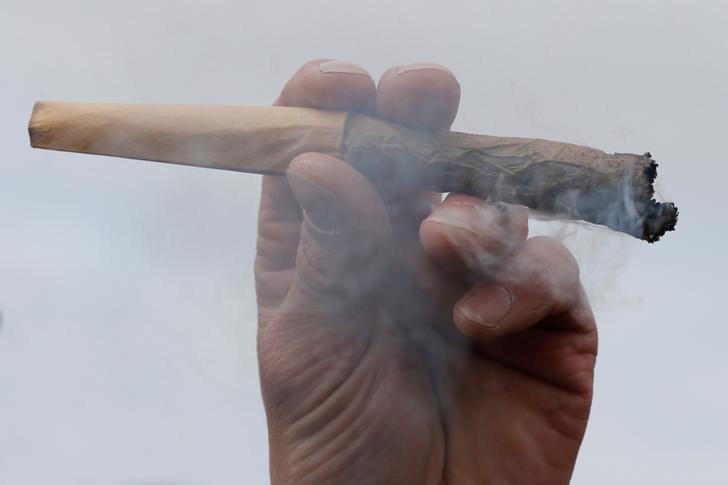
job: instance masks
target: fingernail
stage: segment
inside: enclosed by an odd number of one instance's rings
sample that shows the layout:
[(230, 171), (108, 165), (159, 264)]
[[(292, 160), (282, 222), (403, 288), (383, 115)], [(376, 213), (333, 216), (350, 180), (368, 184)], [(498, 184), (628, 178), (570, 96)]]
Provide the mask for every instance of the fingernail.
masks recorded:
[(414, 71), (429, 70), (437, 70), (441, 71), (446, 72), (454, 76), (454, 74), (450, 70), (443, 66), (439, 64), (427, 62), (421, 62), (417, 63), (414, 63), (401, 66), (396, 73), (399, 75)]
[(512, 310), (515, 304), (514, 296), (510, 290), (500, 285), (492, 285), (484, 288), (480, 287), (473, 290), (471, 292), (459, 306), (459, 310), (464, 317), (476, 324), (491, 329), (496, 329), (503, 321)]
[(431, 222), (436, 222), (461, 229), (476, 234), (476, 235), (490, 230), (495, 230), (499, 220), (500, 212), (492, 206), (482, 207), (478, 207), (471, 205), (450, 205), (437, 208), (427, 220)]
[(335, 195), (330, 191), (302, 175), (288, 171), (287, 178), (293, 192), (311, 226), (317, 231), (324, 234), (337, 234), (339, 230), (346, 222), (347, 218), (341, 208)]
[(325, 61), (318, 65), (321, 73), (328, 74), (336, 73), (345, 74), (364, 75), (362, 76), (370, 77), (369, 73), (358, 65), (345, 61), (332, 60), (328, 61)]

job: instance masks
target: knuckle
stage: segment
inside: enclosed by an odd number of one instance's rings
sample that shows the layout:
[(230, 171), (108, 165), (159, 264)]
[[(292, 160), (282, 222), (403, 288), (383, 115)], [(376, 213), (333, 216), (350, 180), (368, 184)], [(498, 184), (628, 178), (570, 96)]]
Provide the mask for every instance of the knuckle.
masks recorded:
[(379, 246), (373, 241), (363, 238), (353, 238), (346, 234), (316, 234), (311, 232), (309, 226), (305, 226), (296, 260), (295, 281), (315, 294), (326, 297), (336, 304), (355, 301), (376, 291), (381, 285), (388, 261), (380, 252)]
[(311, 288), (323, 293), (335, 293), (338, 287), (337, 282), (342, 264), (341, 258), (335, 258), (331, 255), (327, 255), (325, 250), (313, 237), (309, 235), (304, 243), (299, 245), (296, 263), (296, 280)]
[(561, 243), (553, 238), (543, 237), (536, 237), (528, 241), (530, 253), (531, 283), (540, 294), (550, 299), (554, 304), (563, 305), (575, 299), (580, 280), (578, 263), (569, 250)]
[(572, 284), (578, 282), (580, 269), (577, 260), (565, 245), (555, 239), (547, 237), (535, 237), (530, 240), (535, 246), (536, 252), (542, 261), (544, 266), (553, 267), (558, 270), (557, 274), (567, 283)]

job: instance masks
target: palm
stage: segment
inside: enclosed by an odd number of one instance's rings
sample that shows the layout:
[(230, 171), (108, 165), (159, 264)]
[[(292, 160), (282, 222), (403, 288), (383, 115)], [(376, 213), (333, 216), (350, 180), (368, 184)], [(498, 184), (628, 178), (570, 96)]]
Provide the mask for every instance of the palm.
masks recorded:
[[(365, 301), (343, 302), (345, 321), (328, 322), (336, 330), (306, 338), (280, 335), (278, 327), (288, 327), (291, 316), (283, 309), (262, 308), (261, 357), (262, 375), (271, 376), (269, 393), (271, 406), (287, 416), (286, 407), (296, 404), (287, 427), (303, 430), (291, 447), (317, 451), (306, 459), (323, 463), (341, 460), (329, 483), (539, 483), (537, 477), (547, 477), (543, 483), (566, 483), (586, 425), (591, 399), (591, 368), (583, 360), (593, 358), (596, 330), (575, 332), (560, 321), (580, 316), (567, 314), (556, 316), (525, 332), (501, 339), (496, 347), (474, 347), (452, 326), (452, 303), (462, 285), (431, 265), (414, 234), (395, 243), (406, 258), (388, 258), (385, 253), (372, 256), (388, 263), (374, 266), (388, 269), (364, 276), (385, 288)], [(275, 296), (288, 293), (295, 268), (282, 266), (276, 275), (258, 274), (261, 287)], [(286, 232), (299, 233), (301, 224), (289, 221)], [(520, 454), (536, 456), (525, 466)], [(295, 360), (281, 359), (280, 355), (296, 355)], [(431, 275), (422, 279), (423, 270)], [(299, 396), (306, 396), (303, 407)]]

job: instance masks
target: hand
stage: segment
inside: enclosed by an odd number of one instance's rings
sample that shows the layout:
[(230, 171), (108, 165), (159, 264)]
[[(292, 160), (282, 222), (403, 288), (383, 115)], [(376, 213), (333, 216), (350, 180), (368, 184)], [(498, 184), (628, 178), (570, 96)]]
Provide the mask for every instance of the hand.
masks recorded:
[[(360, 173), (339, 159), (309, 152), (294, 159), (285, 177), (265, 176), (260, 209), (256, 279), (259, 310), (259, 362), (269, 433), (272, 484), (561, 484), (569, 481), (588, 419), (597, 342), (595, 322), (581, 286), (576, 261), (560, 243), (547, 238), (527, 238), (527, 212), (522, 207), (494, 204), (466, 195), (452, 195), (442, 202), (436, 194), (422, 192), (382, 193)], [(365, 70), (347, 63), (314, 61), (303, 66), (285, 86), (276, 104), (339, 110), (356, 110), (423, 130), (448, 129), (456, 114), (461, 89), (452, 74), (442, 67), (424, 64), (386, 71), (377, 87)]]

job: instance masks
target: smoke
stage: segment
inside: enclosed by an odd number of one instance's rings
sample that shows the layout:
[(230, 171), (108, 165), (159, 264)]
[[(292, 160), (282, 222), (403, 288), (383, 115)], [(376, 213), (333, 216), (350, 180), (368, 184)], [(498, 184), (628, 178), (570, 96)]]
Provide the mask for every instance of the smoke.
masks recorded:
[(612, 231), (604, 227), (582, 221), (570, 221), (558, 220), (551, 216), (532, 211), (529, 226), (529, 232), (531, 236), (541, 235), (553, 238), (565, 245), (579, 263), (580, 271), (580, 279), (590, 302), (595, 307), (619, 304), (631, 304), (635, 301), (616, 301), (621, 276), (629, 265), (635, 245), (644, 243), (624, 234)]
[[(566, 190), (557, 197), (555, 205), (563, 214), (578, 214), (586, 208), (587, 212), (599, 214), (599, 224), (578, 220), (566, 220), (558, 215), (531, 210), (530, 235), (542, 235), (554, 238), (566, 246), (578, 261), (581, 269), (581, 282), (593, 306), (634, 304), (635, 300), (615, 300), (620, 277), (630, 262), (631, 255), (636, 245), (644, 242), (634, 239), (648, 230), (652, 209), (668, 211), (675, 210), (671, 203), (661, 204), (654, 201), (653, 196), (657, 165), (651, 159), (651, 154), (647, 153), (641, 158), (650, 162), (646, 165), (635, 164), (635, 170), (642, 170), (638, 179), (631, 169), (624, 171), (613, 189), (607, 192), (578, 192), (574, 190)], [(639, 194), (636, 188), (637, 183), (644, 184)], [(607, 228), (622, 228), (624, 232), (611, 231)], [(665, 200), (661, 192), (658, 198)]]

